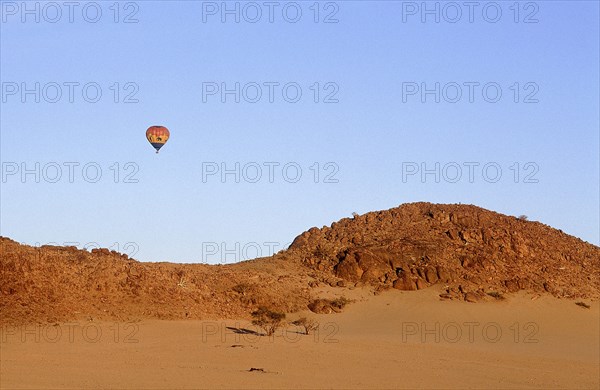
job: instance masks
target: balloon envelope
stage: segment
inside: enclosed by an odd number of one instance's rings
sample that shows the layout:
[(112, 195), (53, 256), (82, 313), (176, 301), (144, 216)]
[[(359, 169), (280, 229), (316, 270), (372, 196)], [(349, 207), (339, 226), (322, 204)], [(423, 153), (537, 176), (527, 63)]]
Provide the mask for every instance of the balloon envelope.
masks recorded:
[(168, 140), (170, 136), (170, 132), (166, 127), (162, 126), (152, 126), (147, 129), (146, 134), (146, 138), (156, 150), (156, 154), (160, 149)]

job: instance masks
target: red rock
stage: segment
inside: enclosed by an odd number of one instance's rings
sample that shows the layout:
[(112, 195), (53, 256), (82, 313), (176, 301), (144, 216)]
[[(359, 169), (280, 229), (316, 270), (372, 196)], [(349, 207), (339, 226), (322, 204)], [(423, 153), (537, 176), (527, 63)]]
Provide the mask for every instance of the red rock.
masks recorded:
[(479, 301), (479, 297), (475, 294), (471, 292), (467, 292), (464, 296), (464, 300), (468, 302), (475, 303)]
[(518, 282), (514, 280), (507, 280), (506, 282), (505, 280), (505, 285), (509, 292), (513, 293), (518, 291), (520, 290)]
[(342, 261), (335, 266), (334, 271), (336, 276), (345, 280), (355, 282), (361, 279), (362, 275), (364, 272), (359, 266), (354, 256), (346, 256)]
[(393, 282), (393, 288), (401, 290), (417, 290), (416, 278), (406, 272), (402, 272), (397, 280)]
[(425, 277), (427, 281), (428, 282), (432, 284), (436, 283), (439, 279), (437, 274), (437, 270), (434, 267), (430, 266), (426, 268), (425, 273)]
[(416, 281), (416, 286), (418, 290), (420, 290), (424, 289), (428, 286), (424, 280), (420, 278), (419, 277)]

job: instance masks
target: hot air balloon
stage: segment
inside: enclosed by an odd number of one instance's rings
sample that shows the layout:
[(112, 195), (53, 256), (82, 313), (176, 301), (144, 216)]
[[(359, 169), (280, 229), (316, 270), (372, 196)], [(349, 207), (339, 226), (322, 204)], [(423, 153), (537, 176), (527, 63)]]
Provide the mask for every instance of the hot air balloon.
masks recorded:
[(156, 150), (156, 153), (159, 153), (160, 148), (165, 145), (168, 140), (170, 136), (170, 132), (166, 127), (162, 126), (152, 126), (147, 129), (146, 134), (147, 139)]

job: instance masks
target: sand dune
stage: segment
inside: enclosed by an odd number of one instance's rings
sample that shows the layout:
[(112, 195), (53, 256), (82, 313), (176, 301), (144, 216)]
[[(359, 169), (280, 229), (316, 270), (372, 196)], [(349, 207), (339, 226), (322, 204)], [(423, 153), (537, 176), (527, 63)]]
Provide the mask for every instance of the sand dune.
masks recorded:
[[(439, 301), (433, 291), (402, 292), (393, 290), (375, 296), (366, 288), (345, 291), (346, 295), (357, 301), (342, 313), (327, 315), (310, 314), (320, 321), (321, 329), (313, 335), (299, 335), (296, 327), (289, 325), (271, 337), (235, 333), (235, 329), (257, 329), (246, 320), (198, 321), (168, 321), (146, 320), (135, 323), (95, 322), (51, 325), (46, 328), (3, 326), (1, 366), (2, 388), (288, 388), (578, 388), (599, 388), (599, 304), (595, 301), (590, 309), (579, 307), (571, 301), (544, 296), (532, 301), (531, 295), (522, 293), (503, 301), (472, 304), (460, 301)], [(321, 294), (331, 294), (333, 289), (323, 288)], [(99, 329), (101, 333), (97, 342), (93, 342)], [(56, 328), (62, 329), (62, 336), (57, 336)]]

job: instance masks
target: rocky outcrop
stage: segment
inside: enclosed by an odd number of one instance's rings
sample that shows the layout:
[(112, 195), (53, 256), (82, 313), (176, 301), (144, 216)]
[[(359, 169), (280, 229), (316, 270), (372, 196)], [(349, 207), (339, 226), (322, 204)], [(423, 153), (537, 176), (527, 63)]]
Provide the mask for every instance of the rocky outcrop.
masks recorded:
[[(311, 298), (307, 284), (309, 271), (293, 260), (271, 258), (236, 264), (214, 266), (203, 264), (143, 263), (129, 258), (123, 254), (103, 248), (89, 251), (70, 247), (47, 246), (35, 247), (21, 244), (0, 236), (0, 324), (47, 323), (75, 320), (110, 320), (127, 321), (147, 318), (160, 319), (194, 319), (243, 318), (260, 306), (267, 306), (277, 311), (288, 312), (306, 309)], [(282, 277), (280, 269), (287, 270)]]
[[(538, 222), (532, 222), (468, 205), (438, 205), (426, 203), (413, 203), (385, 211), (373, 212), (351, 218), (345, 218), (321, 229), (313, 228), (298, 236), (289, 248), (289, 254), (301, 258), (306, 267), (331, 274), (349, 282), (378, 286), (387, 286), (402, 290), (418, 290), (434, 285), (477, 291), (495, 291), (510, 293), (525, 290), (550, 293), (558, 297), (577, 298), (581, 297), (598, 298), (600, 287), (600, 248)], [(457, 293), (455, 298), (460, 297), (473, 301), (484, 298), (485, 293)]]

